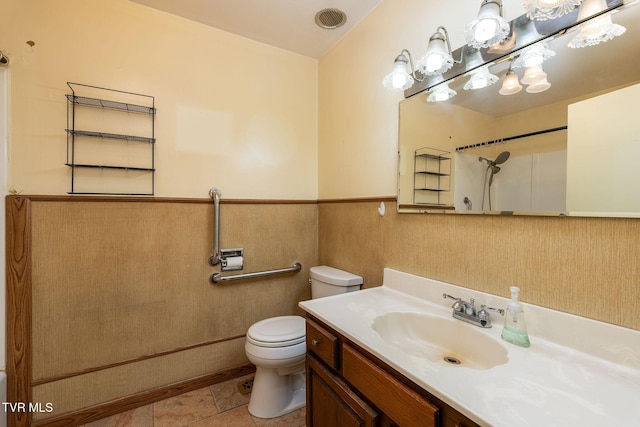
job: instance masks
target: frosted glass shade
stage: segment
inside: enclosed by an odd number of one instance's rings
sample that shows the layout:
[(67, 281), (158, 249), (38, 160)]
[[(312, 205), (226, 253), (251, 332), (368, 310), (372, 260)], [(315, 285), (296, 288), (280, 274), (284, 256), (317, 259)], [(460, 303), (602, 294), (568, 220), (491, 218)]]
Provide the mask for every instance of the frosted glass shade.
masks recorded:
[(522, 90), (522, 86), (519, 81), (516, 73), (512, 71), (509, 71), (503, 80), (503, 84), (499, 92), (500, 95), (510, 95), (518, 93)]
[(465, 38), (468, 45), (475, 48), (485, 48), (505, 40), (509, 33), (510, 29), (510, 24), (501, 15), (501, 1), (491, 0), (484, 0), (480, 8), (477, 18), (468, 24), (465, 30)]
[[(623, 34), (627, 28), (612, 22), (611, 13), (607, 13), (592, 19), (584, 23), (579, 26), (579, 32), (567, 45), (572, 48), (578, 48), (596, 45), (610, 40)], [(606, 0), (584, 0), (580, 8), (578, 20), (582, 20), (602, 11), (607, 8)]]
[(481, 89), (492, 85), (498, 81), (498, 77), (494, 75), (489, 72), (488, 65), (486, 65), (471, 72), (470, 79), (466, 82), (464, 86), (464, 90), (472, 90)]
[(542, 66), (538, 65), (540, 66), (530, 67), (526, 68), (523, 78), (521, 79), (521, 83), (529, 85), (534, 84), (539, 81), (547, 79), (547, 74), (543, 70)]
[(438, 85), (432, 89), (427, 97), (427, 102), (439, 102), (448, 100), (452, 98), (457, 95), (457, 92), (449, 87), (447, 82)]
[(399, 55), (395, 60), (392, 72), (387, 75), (383, 80), (383, 86), (390, 90), (405, 90), (411, 87), (414, 82), (409, 66), (408, 61), (404, 55)]
[(539, 93), (545, 91), (550, 88), (551, 84), (547, 81), (546, 76), (545, 78), (534, 83), (529, 85), (525, 90), (529, 93)]
[(582, 0), (524, 0), (523, 7), (528, 18), (540, 21), (554, 19), (564, 15), (572, 11), (575, 7), (579, 6)]
[(423, 74), (428, 75), (434, 75), (444, 73), (452, 67), (454, 61), (446, 46), (445, 39), (440, 33), (435, 33), (430, 39), (426, 54), (418, 61), (417, 66), (418, 70)]
[(540, 65), (545, 61), (555, 55), (555, 51), (551, 50), (545, 42), (539, 42), (524, 49), (523, 49), (516, 59), (512, 63), (512, 68), (528, 67), (532, 67)]

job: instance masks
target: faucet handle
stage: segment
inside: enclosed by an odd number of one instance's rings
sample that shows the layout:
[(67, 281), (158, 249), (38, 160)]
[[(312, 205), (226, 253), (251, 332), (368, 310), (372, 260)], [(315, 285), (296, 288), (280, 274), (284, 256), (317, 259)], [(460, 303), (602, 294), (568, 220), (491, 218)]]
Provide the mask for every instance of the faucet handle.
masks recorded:
[(487, 328), (491, 327), (491, 319), (489, 311), (494, 311), (504, 315), (504, 310), (495, 308), (489, 307), (483, 304), (480, 308), (480, 310), (476, 313), (482, 327), (487, 327)]
[(486, 313), (486, 310), (494, 311), (498, 313), (503, 316), (504, 316), (505, 309), (500, 309), (489, 307), (483, 304), (478, 314), (480, 315), (480, 313), (487, 314), (488, 316), (488, 313)]
[(461, 298), (455, 297), (445, 293), (443, 293), (443, 298), (445, 299), (449, 298), (455, 300), (455, 301), (452, 306), (455, 312), (456, 311), (461, 312), (465, 310), (464, 304)]
[(461, 301), (461, 298), (452, 296), (446, 293), (443, 293), (443, 298), (446, 299), (448, 298), (451, 299), (458, 301)]

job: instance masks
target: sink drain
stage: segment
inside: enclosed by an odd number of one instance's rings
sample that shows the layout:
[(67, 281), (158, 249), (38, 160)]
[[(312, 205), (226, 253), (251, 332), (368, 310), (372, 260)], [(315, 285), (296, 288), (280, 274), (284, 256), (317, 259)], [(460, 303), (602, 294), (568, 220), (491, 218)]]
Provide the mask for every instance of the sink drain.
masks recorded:
[(450, 364), (460, 365), (461, 363), (462, 362), (458, 359), (454, 357), (450, 356), (446, 356), (442, 359), (446, 362)]

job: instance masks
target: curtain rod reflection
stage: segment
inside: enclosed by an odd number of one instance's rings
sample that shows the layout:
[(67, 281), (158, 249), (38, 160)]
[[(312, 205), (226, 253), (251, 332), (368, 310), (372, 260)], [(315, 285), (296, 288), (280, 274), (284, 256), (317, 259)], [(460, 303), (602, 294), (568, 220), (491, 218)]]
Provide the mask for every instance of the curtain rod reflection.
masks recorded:
[(559, 127), (537, 131), (503, 138), (483, 142), (459, 147), (456, 147), (455, 151), (461, 151), (488, 146), (495, 144), (501, 143), (512, 140), (534, 136), (542, 134), (560, 131), (567, 130), (567, 125)]

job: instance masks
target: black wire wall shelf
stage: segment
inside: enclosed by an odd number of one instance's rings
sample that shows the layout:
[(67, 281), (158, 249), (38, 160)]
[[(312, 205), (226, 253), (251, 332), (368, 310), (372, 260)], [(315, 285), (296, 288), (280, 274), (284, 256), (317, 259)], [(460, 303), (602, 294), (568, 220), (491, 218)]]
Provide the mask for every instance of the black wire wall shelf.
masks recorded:
[(69, 102), (79, 105), (87, 106), (131, 112), (147, 114), (155, 114), (155, 108), (147, 106), (133, 104), (122, 102), (113, 101), (67, 94), (66, 97)]
[(64, 165), (71, 167), (82, 168), (105, 169), (121, 170), (130, 171), (128, 170), (134, 171), (155, 172), (155, 169), (151, 168), (132, 167), (126, 166), (101, 165), (87, 164), (71, 164), (67, 163)]
[[(76, 83), (66, 82), (73, 93), (65, 95), (67, 100), (67, 160), (65, 165), (71, 168), (71, 190), (68, 194), (99, 195), (114, 195), (153, 196), (155, 183), (155, 116), (157, 112), (153, 96), (134, 93)], [(148, 135), (133, 135), (122, 133), (82, 130), (76, 129), (76, 125), (78, 109), (85, 107), (95, 108), (147, 115), (150, 117)], [(140, 185), (138, 180), (143, 179), (150, 187), (150, 191), (90, 191), (78, 190), (78, 180), (83, 178), (77, 174), (82, 169), (124, 171), (125, 175), (115, 178), (111, 175), (105, 176), (99, 175), (100, 179), (104, 178), (106, 186), (125, 183)], [(122, 140), (124, 145), (106, 146), (111, 156), (128, 159), (121, 163), (144, 163), (145, 166), (104, 165), (99, 161), (95, 162), (90, 158), (88, 163), (85, 158), (95, 152), (98, 146), (94, 145), (84, 149), (84, 155), (80, 156), (79, 146), (89, 141), (88, 139)], [(134, 157), (131, 151), (127, 151), (129, 142), (149, 144), (149, 157), (143, 161), (139, 159), (131, 160), (128, 156)], [(99, 127), (110, 125), (127, 130), (127, 120), (117, 121), (114, 125), (113, 117), (99, 115), (97, 122), (95, 116), (92, 127), (98, 122)], [(78, 96), (77, 91), (86, 93), (104, 95), (104, 97)], [(148, 178), (141, 178), (139, 173), (126, 175), (128, 171), (148, 174)], [(136, 132), (139, 132), (139, 123), (137, 123)], [(137, 102), (127, 102), (132, 99)]]
[(144, 137), (131, 135), (117, 134), (101, 132), (88, 131), (78, 130), (66, 129), (66, 132), (74, 136), (80, 136), (96, 138), (115, 139), (136, 142), (151, 143), (155, 143), (155, 138), (149, 137)]

